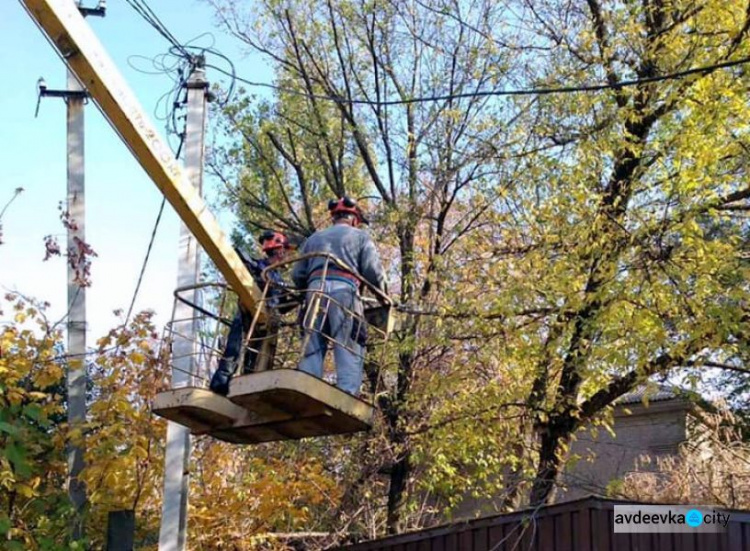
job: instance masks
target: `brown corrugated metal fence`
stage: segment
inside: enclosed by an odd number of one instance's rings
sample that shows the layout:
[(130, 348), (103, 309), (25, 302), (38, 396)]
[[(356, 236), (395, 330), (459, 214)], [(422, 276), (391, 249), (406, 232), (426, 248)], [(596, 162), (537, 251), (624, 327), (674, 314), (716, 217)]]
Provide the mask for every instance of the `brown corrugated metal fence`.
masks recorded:
[(341, 551), (704, 551), (750, 551), (750, 511), (732, 511), (727, 530), (722, 533), (618, 534), (613, 533), (613, 508), (615, 504), (633, 503), (591, 497), (576, 501), (549, 506), (534, 511), (530, 510), (467, 521), (338, 548)]

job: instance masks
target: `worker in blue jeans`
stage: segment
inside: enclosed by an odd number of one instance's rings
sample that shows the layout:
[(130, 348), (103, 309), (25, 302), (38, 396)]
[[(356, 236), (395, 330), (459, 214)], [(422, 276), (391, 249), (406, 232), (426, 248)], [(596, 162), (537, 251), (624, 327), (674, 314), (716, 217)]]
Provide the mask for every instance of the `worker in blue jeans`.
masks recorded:
[(313, 257), (299, 260), (294, 266), (292, 278), (297, 288), (307, 290), (306, 302), (308, 309), (318, 294), (321, 300), (314, 319), (306, 319), (304, 328), (306, 345), (299, 369), (322, 379), (324, 359), (329, 344), (332, 340), (337, 376), (336, 387), (355, 396), (359, 394), (363, 376), (364, 349), (366, 338), (366, 328), (362, 319), (363, 307), (359, 292), (360, 277), (381, 291), (386, 292), (386, 279), (378, 253), (368, 233), (358, 227), (367, 222), (361, 210), (354, 200), (344, 197), (329, 202), (328, 209), (331, 215), (333, 224), (309, 237), (299, 254), (326, 253), (332, 255), (341, 261), (354, 272), (341, 268), (324, 257)]

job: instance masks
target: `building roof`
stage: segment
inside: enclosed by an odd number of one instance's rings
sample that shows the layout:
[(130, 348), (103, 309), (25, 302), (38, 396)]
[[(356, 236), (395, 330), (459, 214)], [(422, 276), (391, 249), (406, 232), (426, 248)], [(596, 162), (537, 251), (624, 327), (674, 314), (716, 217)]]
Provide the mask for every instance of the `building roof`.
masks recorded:
[(634, 390), (622, 396), (617, 402), (619, 404), (633, 404), (642, 402), (645, 396), (649, 402), (653, 402), (669, 400), (677, 398), (679, 395), (678, 389), (669, 385), (660, 384), (656, 385), (642, 385)]
[(643, 402), (645, 397), (648, 402), (657, 402), (678, 399), (693, 401), (699, 400), (700, 396), (687, 390), (675, 386), (658, 383), (656, 384), (646, 384), (642, 385), (618, 399), (616, 403), (619, 405), (636, 404)]

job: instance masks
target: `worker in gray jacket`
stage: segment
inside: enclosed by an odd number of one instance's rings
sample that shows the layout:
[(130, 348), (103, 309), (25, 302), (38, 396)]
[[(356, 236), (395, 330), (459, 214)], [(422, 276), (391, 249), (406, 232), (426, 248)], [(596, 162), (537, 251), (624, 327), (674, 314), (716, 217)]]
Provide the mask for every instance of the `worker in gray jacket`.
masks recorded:
[[(316, 293), (323, 295), (315, 319), (306, 319), (304, 328), (306, 345), (299, 369), (322, 379), (324, 359), (329, 339), (333, 342), (338, 387), (348, 393), (357, 396), (362, 382), (366, 331), (362, 319), (363, 308), (359, 293), (360, 280), (351, 271), (343, 269), (321, 256), (302, 259), (295, 264), (292, 275), (293, 281), (298, 288), (307, 290), (307, 305), (309, 306)], [(329, 201), (328, 209), (332, 217), (333, 225), (310, 236), (300, 251), (301, 255), (316, 253), (328, 253), (340, 260), (359, 276), (379, 290), (386, 292), (386, 279), (378, 253), (368, 233), (357, 226), (367, 222), (356, 202), (347, 197)]]

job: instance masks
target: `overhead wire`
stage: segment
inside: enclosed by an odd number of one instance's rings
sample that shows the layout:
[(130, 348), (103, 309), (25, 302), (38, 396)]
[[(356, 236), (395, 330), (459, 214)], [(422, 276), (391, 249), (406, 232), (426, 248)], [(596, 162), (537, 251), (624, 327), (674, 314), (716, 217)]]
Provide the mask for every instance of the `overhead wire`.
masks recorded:
[(156, 234), (162, 217), (166, 201), (166, 197), (163, 197), (161, 203), (158, 213), (151, 235), (146, 253), (141, 268), (135, 289), (124, 321), (123, 326), (127, 326), (133, 311), (135, 304), (143, 279), (147, 266), (155, 239)]
[[(143, 56), (131, 56), (128, 60), (129, 65), (136, 70), (149, 74), (174, 74), (173, 86), (157, 100), (155, 111), (156, 118), (165, 122), (168, 139), (172, 135), (177, 135), (180, 139), (175, 152), (175, 158), (179, 159), (185, 139), (185, 130), (179, 131), (177, 110), (185, 105), (187, 100), (187, 93), (185, 85), (187, 80), (188, 65), (194, 62), (186, 46), (179, 42), (164, 24), (145, 0), (125, 0), (129, 5), (151, 26), (166, 40), (171, 44), (169, 54), (163, 54), (154, 58), (147, 58)], [(166, 197), (163, 197), (160, 205), (137, 281), (123, 325), (127, 326), (132, 314), (143, 280), (166, 203)], [(154, 70), (149, 71), (138, 68), (132, 63), (132, 59), (149, 59)], [(173, 52), (177, 52), (174, 63), (170, 63), (170, 56)], [(208, 33), (203, 33), (197, 39), (207, 35), (212, 36)]]
[[(187, 106), (187, 80), (194, 67), (200, 63), (198, 56), (203, 55), (205, 50), (212, 50), (215, 40), (211, 33), (203, 33), (184, 44), (179, 42), (150, 7), (145, 0), (126, 0), (131, 7), (170, 44), (168, 52), (152, 58), (141, 56), (131, 56), (128, 60), (129, 65), (136, 70), (145, 74), (168, 75), (172, 76), (172, 87), (157, 100), (154, 113), (157, 119), (164, 122), (168, 142), (173, 135), (179, 136), (179, 144), (174, 148), (175, 158), (179, 159), (186, 135), (186, 115), (178, 116), (178, 110)], [(123, 326), (127, 326), (133, 312), (149, 260), (166, 201), (164, 196), (151, 234), (148, 246)], [(138, 68), (133, 62), (137, 59), (150, 60), (151, 69)], [(207, 36), (211, 39), (210, 45), (204, 48), (190, 44)], [(184, 120), (182, 132), (178, 128), (180, 119)], [(225, 58), (233, 71), (234, 67), (229, 59)], [(190, 53), (195, 50), (199, 50), (197, 56)], [(219, 51), (214, 53), (219, 57), (223, 57)], [(174, 367), (177, 371), (184, 371)]]
[[(190, 72), (196, 62), (195, 57), (190, 54), (188, 44), (183, 44), (175, 37), (145, 0), (126, 0), (127, 4), (145, 21), (161, 35), (170, 45), (169, 51), (152, 58), (141, 56), (130, 56), (127, 63), (134, 69), (145, 74), (158, 75), (171, 75), (173, 84), (170, 89), (157, 100), (154, 110), (154, 115), (156, 119), (164, 123), (167, 140), (173, 152), (181, 147), (185, 132), (179, 130), (179, 119), (185, 119), (185, 115), (179, 115), (178, 111), (186, 105), (187, 99), (186, 82)], [(151, 64), (150, 70), (137, 67), (133, 62), (137, 59), (149, 60)], [(189, 42), (208, 36), (211, 36), (211, 47), (216, 42), (211, 33), (203, 33)], [(176, 149), (171, 138), (176, 135), (180, 140), (179, 144)]]
[(485, 97), (536, 96), (557, 94), (586, 93), (610, 90), (618, 90), (653, 83), (681, 79), (692, 75), (709, 73), (719, 70), (750, 64), (750, 56), (724, 62), (692, 68), (662, 75), (624, 80), (614, 83), (604, 83), (584, 85), (555, 86), (523, 89), (501, 90), (483, 90), (464, 93), (442, 94), (392, 100), (372, 100), (322, 94), (313, 94), (272, 84), (250, 80), (238, 75), (231, 59), (213, 48), (207, 48), (203, 51), (219, 56), (232, 66), (230, 72), (212, 63), (206, 63), (206, 67), (214, 70), (231, 78), (230, 90), (234, 90), (236, 81), (254, 87), (271, 89), (278, 92), (307, 98), (351, 105), (390, 106)]
[(258, 82), (238, 75), (233, 60), (212, 46), (202, 47), (179, 43), (173, 35), (148, 5), (146, 0), (125, 0), (171, 44), (170, 54), (192, 61), (195, 57), (188, 50), (199, 50), (204, 56), (207, 52), (218, 57), (228, 64), (228, 70), (210, 62), (205, 65), (230, 78), (229, 90), (223, 102), (227, 103), (232, 97), (237, 82), (253, 87), (270, 89), (282, 93), (319, 100), (350, 105), (365, 105), (382, 107), (464, 99), (489, 97), (536, 96), (556, 94), (587, 93), (609, 90), (618, 90), (653, 83), (681, 79), (693, 75), (710, 73), (715, 71), (744, 65), (750, 63), (750, 56), (665, 74), (605, 83), (536, 87), (523, 89), (501, 90), (479, 90), (465, 93), (437, 94), (409, 98), (374, 100), (325, 94), (314, 94), (269, 83)]
[[(248, 80), (240, 76), (234, 75), (235, 80), (251, 86), (268, 88), (285, 93), (314, 99), (331, 101), (351, 105), (391, 106), (482, 97), (523, 96), (597, 92), (607, 90), (617, 90), (652, 83), (680, 79), (692, 75), (709, 73), (719, 70), (744, 65), (750, 63), (750, 56), (738, 59), (656, 76), (625, 80), (614, 83), (605, 83), (586, 85), (557, 86), (525, 89), (501, 90), (489, 90), (452, 94), (443, 94), (393, 100), (371, 100), (321, 94), (312, 94), (275, 85)], [(213, 65), (207, 65), (221, 73), (229, 76), (233, 75)]]
[(174, 47), (184, 55), (189, 56), (188, 52), (163, 23), (145, 0), (125, 0), (140, 16)]
[[(150, 256), (158, 229), (164, 210), (166, 202), (166, 196), (163, 196), (157, 216), (152, 230), (147, 249), (141, 268), (137, 282), (125, 319), (123, 326), (127, 326), (131, 316), (140, 289)], [(181, 132), (177, 132), (175, 114), (177, 103), (175, 102), (173, 106), (171, 119), (174, 127), (174, 132), (179, 136), (180, 140), (175, 153), (175, 159), (179, 159), (182, 151), (186, 135), (185, 129)], [(186, 103), (186, 99), (183, 101)]]
[[(168, 140), (173, 135), (177, 135), (180, 140), (175, 152), (175, 157), (179, 159), (186, 135), (186, 115), (178, 116), (178, 110), (187, 106), (187, 81), (194, 68), (204, 62), (199, 58), (209, 51), (218, 57), (224, 59), (234, 74), (234, 63), (220, 52), (213, 50), (215, 39), (211, 33), (203, 33), (184, 44), (180, 43), (161, 21), (145, 0), (127, 0), (128, 4), (162, 36), (171, 44), (167, 52), (151, 59), (151, 70), (142, 70), (133, 64), (134, 59), (150, 59), (139, 56), (133, 56), (127, 60), (131, 67), (144, 73), (171, 75), (173, 79), (172, 87), (158, 99), (155, 109), (155, 117), (164, 122)], [(129, 322), (143, 280), (166, 201), (163, 197), (126, 317), (124, 327)], [(197, 46), (192, 43), (200, 40), (207, 36), (211, 40), (209, 46)], [(202, 378), (196, 374), (173, 365), (171, 369)], [(230, 100), (233, 90), (232, 84), (224, 101)], [(180, 118), (184, 123), (182, 131), (178, 130)]]

